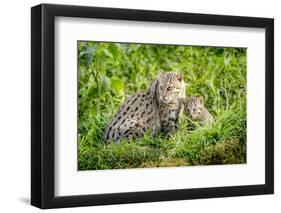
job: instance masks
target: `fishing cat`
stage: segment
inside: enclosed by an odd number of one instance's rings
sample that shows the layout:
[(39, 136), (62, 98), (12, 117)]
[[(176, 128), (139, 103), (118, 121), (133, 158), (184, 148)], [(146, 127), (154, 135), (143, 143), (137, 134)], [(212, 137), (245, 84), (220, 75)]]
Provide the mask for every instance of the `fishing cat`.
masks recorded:
[(195, 121), (199, 122), (205, 125), (206, 124), (214, 123), (215, 121), (214, 117), (211, 114), (206, 108), (204, 105), (204, 99), (201, 95), (201, 97), (197, 97), (191, 96), (184, 100), (184, 114), (192, 120)]
[(162, 71), (146, 92), (140, 92), (128, 98), (121, 107), (109, 125), (105, 129), (103, 137), (105, 141), (114, 141), (118, 142), (119, 140), (124, 138), (128, 139), (133, 138), (133, 139), (141, 137), (147, 132), (154, 134), (161, 132), (167, 133), (175, 131), (179, 128), (179, 115), (183, 105), (183, 101), (185, 98), (185, 85), (183, 75), (173, 72), (162, 73)]

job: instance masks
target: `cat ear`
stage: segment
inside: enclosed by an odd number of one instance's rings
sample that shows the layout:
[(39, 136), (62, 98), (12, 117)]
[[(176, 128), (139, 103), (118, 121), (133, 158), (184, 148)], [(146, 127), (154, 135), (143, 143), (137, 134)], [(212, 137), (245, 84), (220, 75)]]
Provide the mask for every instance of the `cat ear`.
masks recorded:
[(164, 76), (164, 71), (162, 70), (161, 69), (158, 73), (157, 77), (160, 78)]
[(202, 105), (204, 105), (204, 98), (205, 97), (201, 96), (197, 99), (199, 99), (199, 103)]
[(183, 77), (184, 78), (182, 73), (178, 74), (177, 77), (178, 81), (181, 81), (179, 82), (183, 81)]

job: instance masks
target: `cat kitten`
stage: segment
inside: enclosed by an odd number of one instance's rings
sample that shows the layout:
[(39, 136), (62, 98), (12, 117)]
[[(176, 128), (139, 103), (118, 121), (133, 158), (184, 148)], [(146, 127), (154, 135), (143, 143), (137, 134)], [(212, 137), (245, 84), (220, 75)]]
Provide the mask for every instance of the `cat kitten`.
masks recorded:
[(123, 138), (127, 139), (131, 138), (135, 139), (143, 136), (143, 134), (147, 132), (153, 135), (161, 131), (167, 133), (177, 130), (179, 126), (179, 115), (182, 108), (182, 104), (185, 97), (185, 84), (183, 79), (183, 75), (173, 72), (169, 72), (165, 73), (160, 73), (155, 81), (151, 85), (147, 92), (140, 92), (128, 98), (121, 107), (109, 125), (105, 129), (103, 137), (105, 141), (118, 141)]
[(201, 97), (197, 97), (191, 96), (184, 101), (184, 114), (192, 120), (195, 121), (200, 122), (205, 125), (206, 124), (214, 123), (215, 121), (214, 117), (210, 114), (204, 105), (204, 100), (202, 96)]

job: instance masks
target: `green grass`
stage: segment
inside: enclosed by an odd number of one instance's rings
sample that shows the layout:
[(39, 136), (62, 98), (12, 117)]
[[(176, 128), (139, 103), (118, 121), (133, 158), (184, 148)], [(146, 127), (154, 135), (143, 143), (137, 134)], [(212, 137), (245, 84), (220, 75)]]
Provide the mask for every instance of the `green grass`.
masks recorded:
[[(80, 170), (130, 168), (203, 165), (246, 163), (246, 49), (238, 48), (220, 48), (162, 45), (147, 45), (89, 42), (78, 42), (79, 77), (78, 108), (79, 119), (78, 124), (78, 165)], [(101, 139), (105, 127), (112, 118), (125, 99), (136, 92), (147, 89), (160, 70), (182, 72), (186, 83), (186, 95), (204, 96), (206, 106), (217, 121), (211, 126), (198, 126), (192, 131), (188, 129), (189, 122), (183, 114), (180, 118), (180, 130), (172, 135), (158, 135), (154, 136), (146, 135), (141, 139), (121, 142), (117, 144), (112, 143), (105, 145)]]

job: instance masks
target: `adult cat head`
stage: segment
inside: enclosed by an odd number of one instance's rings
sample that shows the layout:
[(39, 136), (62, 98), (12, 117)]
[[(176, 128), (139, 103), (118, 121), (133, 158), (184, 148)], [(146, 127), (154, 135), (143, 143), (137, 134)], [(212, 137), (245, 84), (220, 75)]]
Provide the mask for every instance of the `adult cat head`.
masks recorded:
[(158, 87), (156, 89), (159, 102), (161, 102), (167, 104), (172, 103), (185, 98), (185, 85), (183, 77), (183, 75), (175, 72), (168, 72), (164, 73), (160, 72), (157, 79), (158, 83)]

